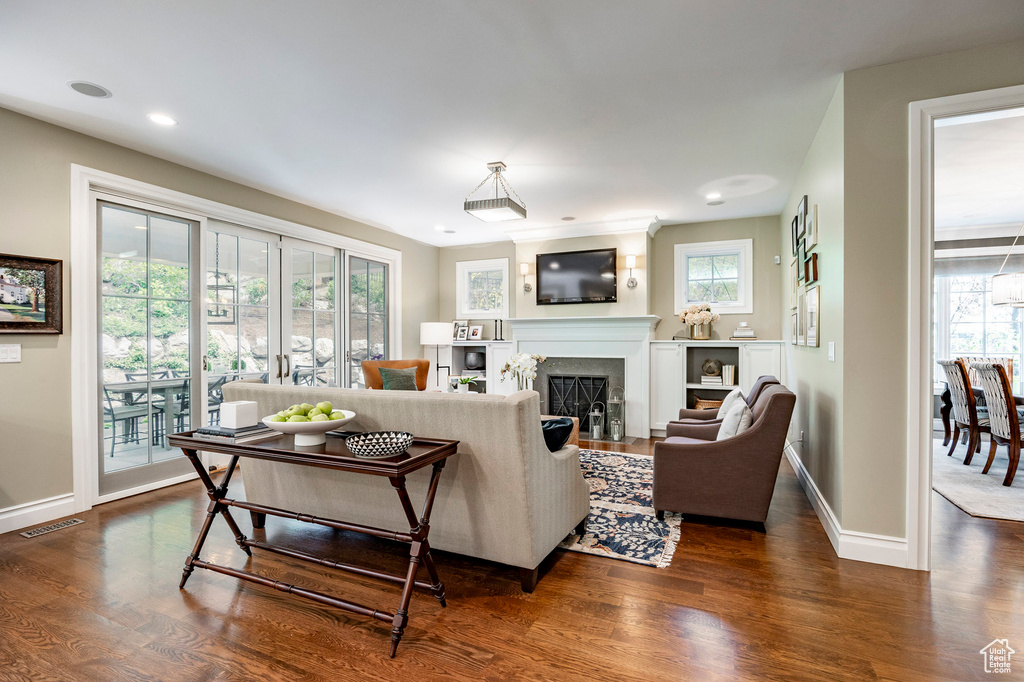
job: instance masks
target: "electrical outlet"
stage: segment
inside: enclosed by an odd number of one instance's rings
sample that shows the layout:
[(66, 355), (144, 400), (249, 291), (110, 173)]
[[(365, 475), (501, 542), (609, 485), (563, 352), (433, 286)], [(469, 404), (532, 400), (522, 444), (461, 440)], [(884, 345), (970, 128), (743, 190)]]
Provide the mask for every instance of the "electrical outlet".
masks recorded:
[(828, 342), (828, 358), (829, 362), (835, 362), (835, 342)]
[(0, 344), (0, 363), (21, 363), (21, 344)]

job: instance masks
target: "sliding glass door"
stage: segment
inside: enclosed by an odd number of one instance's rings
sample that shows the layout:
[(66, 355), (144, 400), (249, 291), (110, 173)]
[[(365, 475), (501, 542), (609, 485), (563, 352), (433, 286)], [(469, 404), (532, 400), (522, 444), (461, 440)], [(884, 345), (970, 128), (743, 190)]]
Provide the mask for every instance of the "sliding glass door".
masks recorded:
[(338, 363), (341, 318), (338, 314), (339, 257), (336, 249), (285, 237), (282, 241), (282, 269), (285, 286), (282, 290), (282, 329), (284, 333), (284, 347), (288, 349), (284, 383), (312, 386), (339, 386)]
[(389, 359), (388, 318), (388, 264), (353, 255), (348, 257), (348, 367), (347, 372), (350, 386), (364, 388), (361, 364), (363, 360), (380, 360)]

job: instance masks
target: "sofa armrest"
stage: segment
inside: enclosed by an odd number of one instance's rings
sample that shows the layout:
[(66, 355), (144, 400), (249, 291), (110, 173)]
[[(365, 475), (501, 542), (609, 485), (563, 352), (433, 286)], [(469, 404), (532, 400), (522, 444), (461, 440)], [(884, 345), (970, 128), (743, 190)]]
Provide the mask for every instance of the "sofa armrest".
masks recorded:
[(704, 420), (717, 419), (718, 413), (718, 408), (711, 408), (699, 410), (693, 409), (684, 409), (679, 409), (679, 420), (690, 419)]
[(569, 460), (575, 457), (578, 460), (580, 449), (578, 445), (571, 444), (567, 444), (558, 450), (550, 453), (551, 457), (556, 460), (561, 461)]
[(705, 441), (715, 441), (721, 426), (720, 420), (702, 422), (698, 421), (690, 422), (669, 422), (666, 427), (666, 433), (668, 437), (679, 436), (698, 439)]

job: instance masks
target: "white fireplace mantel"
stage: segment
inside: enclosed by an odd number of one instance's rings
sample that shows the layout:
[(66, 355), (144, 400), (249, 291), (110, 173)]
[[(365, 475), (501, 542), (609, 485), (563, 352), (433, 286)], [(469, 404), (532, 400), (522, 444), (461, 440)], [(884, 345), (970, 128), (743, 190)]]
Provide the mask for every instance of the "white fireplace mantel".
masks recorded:
[(509, 320), (512, 330), (513, 352), (539, 354), (554, 357), (581, 358), (622, 358), (625, 366), (626, 435), (644, 438), (650, 438), (650, 343), (661, 318), (653, 315), (625, 317), (572, 317), (516, 318)]

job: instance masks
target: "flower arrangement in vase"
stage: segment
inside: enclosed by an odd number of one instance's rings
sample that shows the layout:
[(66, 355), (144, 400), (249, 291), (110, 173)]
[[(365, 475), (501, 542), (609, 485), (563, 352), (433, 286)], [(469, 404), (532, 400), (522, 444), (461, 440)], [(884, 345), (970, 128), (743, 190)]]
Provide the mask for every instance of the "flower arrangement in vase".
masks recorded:
[(524, 390), (537, 375), (537, 368), (538, 364), (543, 362), (547, 359), (542, 355), (521, 353), (511, 356), (501, 370), (501, 381), (504, 382), (508, 378), (517, 381), (518, 390)]
[(696, 340), (706, 340), (711, 338), (711, 323), (719, 321), (720, 316), (712, 311), (710, 305), (706, 304), (693, 304), (680, 313), (679, 318), (681, 322), (691, 327), (690, 332), (690, 338)]

